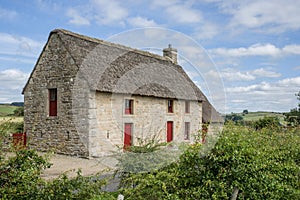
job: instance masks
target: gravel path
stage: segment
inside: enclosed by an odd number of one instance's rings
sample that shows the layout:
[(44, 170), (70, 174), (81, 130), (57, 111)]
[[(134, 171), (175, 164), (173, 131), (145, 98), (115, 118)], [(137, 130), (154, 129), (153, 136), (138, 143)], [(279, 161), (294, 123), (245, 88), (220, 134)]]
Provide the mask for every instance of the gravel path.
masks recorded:
[(76, 157), (72, 157), (64, 155), (55, 154), (50, 157), (50, 161), (53, 165), (48, 169), (47, 169), (43, 172), (42, 177), (43, 178), (47, 180), (51, 179), (56, 178), (60, 175), (65, 172), (67, 172), (68, 176), (72, 177), (76, 176), (77, 169), (81, 169), (82, 175), (85, 176), (91, 175), (103, 172), (111, 171), (112, 173), (117, 161), (115, 159), (108, 157), (99, 158), (91, 159), (80, 158)]

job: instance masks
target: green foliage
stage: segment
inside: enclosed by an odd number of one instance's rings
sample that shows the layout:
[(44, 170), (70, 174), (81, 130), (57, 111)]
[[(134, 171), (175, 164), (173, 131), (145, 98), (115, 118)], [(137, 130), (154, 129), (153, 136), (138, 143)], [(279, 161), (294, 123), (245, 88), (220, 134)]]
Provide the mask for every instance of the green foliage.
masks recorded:
[(24, 122), (22, 121), (19, 122), (15, 121), (11, 120), (13, 119), (9, 119), (5, 121), (0, 123), (0, 132), (1, 132), (3, 136), (4, 133), (7, 137), (7, 134), (12, 133), (16, 133), (23, 132)]
[(107, 182), (99, 175), (91, 177), (83, 177), (79, 170), (76, 178), (69, 178), (67, 174), (63, 174), (58, 178), (50, 181), (46, 181), (40, 177), (43, 170), (51, 166), (48, 155), (40, 156), (35, 150), (23, 149), (8, 153), (4, 151), (3, 143), (11, 132), (18, 132), (17, 129), (23, 124), (9, 120), (0, 124), (0, 199), (6, 199), (10, 200), (19, 199), (29, 199), (40, 200), (49, 199), (47, 200), (56, 199), (116, 199), (116, 195), (101, 191), (101, 187)]
[(40, 175), (43, 169), (50, 167), (50, 164), (42, 157), (38, 155), (35, 151), (31, 150), (19, 150), (21, 151), (16, 151), (16, 155), (8, 158), (7, 160), (2, 160), (0, 167), (0, 197), (3, 199), (34, 199), (39, 192), (39, 188), (46, 184), (44, 182), (40, 177)]
[(280, 122), (278, 118), (276, 117), (265, 117), (263, 118), (258, 120), (254, 122), (253, 123), (254, 128), (257, 130), (259, 130), (263, 128), (274, 129), (281, 127), (280, 126)]
[(76, 177), (72, 179), (67, 176), (67, 174), (63, 174), (58, 178), (51, 181), (47, 183), (40, 193), (40, 199), (45, 199), (46, 196), (48, 200), (52, 199), (54, 200), (77, 199), (92, 199), (96, 196), (100, 200), (104, 195), (107, 199), (111, 198), (112, 200), (113, 196), (107, 193), (101, 191), (101, 187), (106, 183), (106, 179), (101, 178), (99, 174), (91, 177), (85, 177), (81, 175), (81, 171), (79, 170)]
[(13, 111), (15, 117), (16, 116), (24, 116), (24, 108), (25, 107), (22, 106), (18, 107)]
[(248, 110), (243, 110), (243, 114), (248, 114), (249, 113)]
[(229, 114), (225, 116), (225, 123), (230, 122), (228, 121), (232, 121), (236, 123), (236, 124), (240, 124), (243, 120), (243, 117), (237, 114), (233, 113), (231, 114)]
[(284, 114), (285, 116), (285, 120), (288, 124), (290, 126), (296, 126), (300, 125), (300, 91), (296, 94), (295, 94), (296, 96), (299, 101), (298, 106), (298, 108), (294, 108), (290, 110), (290, 112)]
[(300, 186), (299, 182), (300, 168), (300, 134), (299, 129), (285, 130), (264, 128), (259, 131), (255, 131), (247, 127), (243, 127), (230, 124), (225, 127), (222, 135), (212, 151), (206, 154), (202, 153), (205, 146), (197, 143), (189, 147), (187, 151), (181, 156), (179, 161), (159, 170), (149, 173), (141, 173), (130, 176), (130, 179), (124, 187), (122, 191), (126, 199), (229, 199), (235, 189), (238, 189), (238, 199), (297, 199), (300, 194)]
[(104, 179), (98, 175), (90, 177), (83, 177), (79, 170), (75, 178), (69, 178), (66, 174), (62, 174), (60, 177), (50, 181), (46, 181), (41, 178), (41, 172), (45, 169), (50, 167), (51, 165), (48, 161), (47, 156), (39, 156), (36, 151), (32, 150), (24, 149), (15, 152), (15, 156), (11, 156), (7, 159), (1, 159), (0, 168), (0, 199), (26, 199), (42, 200), (47, 199), (51, 200), (80, 199), (116, 199), (116, 195), (111, 194), (101, 191), (101, 187), (106, 183), (106, 179)]
[(1, 104), (3, 105), (0, 105), (0, 116), (6, 116), (13, 115), (15, 109), (19, 107), (15, 106), (13, 106), (5, 104)]
[(131, 181), (131, 176), (137, 173), (146, 174), (150, 171), (155, 171), (173, 162), (178, 156), (176, 151), (168, 151), (167, 149), (170, 144), (166, 143), (160, 143), (158, 139), (154, 136), (153, 138), (147, 139), (138, 139), (138, 145), (131, 146), (122, 153), (117, 155), (118, 163), (118, 170), (114, 173), (119, 176), (121, 179), (120, 187), (121, 186), (131, 185), (132, 179)]

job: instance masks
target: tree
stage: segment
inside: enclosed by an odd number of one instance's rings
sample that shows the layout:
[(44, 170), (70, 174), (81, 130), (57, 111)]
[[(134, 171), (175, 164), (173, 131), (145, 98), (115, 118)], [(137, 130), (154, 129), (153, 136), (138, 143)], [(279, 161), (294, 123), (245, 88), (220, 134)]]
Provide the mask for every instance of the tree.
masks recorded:
[(232, 121), (236, 123), (239, 123), (243, 121), (243, 117), (237, 114), (233, 113), (230, 114), (225, 116), (225, 123), (230, 122), (228, 121)]
[(298, 100), (299, 100), (298, 107), (298, 112), (300, 112), (300, 91), (296, 94), (295, 94)]
[(14, 110), (14, 116), (24, 116), (24, 107), (22, 106), (17, 108)]
[(295, 95), (299, 101), (298, 106), (298, 108), (294, 108), (290, 110), (290, 112), (284, 114), (285, 116), (285, 121), (289, 122), (288, 123), (288, 125), (295, 126), (299, 125), (300, 123), (300, 91), (296, 94)]
[(248, 114), (249, 113), (247, 109), (245, 110), (243, 110), (243, 114)]

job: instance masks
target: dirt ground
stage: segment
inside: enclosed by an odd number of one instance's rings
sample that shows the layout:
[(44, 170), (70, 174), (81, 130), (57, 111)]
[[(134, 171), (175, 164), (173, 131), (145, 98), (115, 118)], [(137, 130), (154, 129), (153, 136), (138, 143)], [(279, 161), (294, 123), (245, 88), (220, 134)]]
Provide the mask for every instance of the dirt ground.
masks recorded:
[(82, 175), (86, 176), (95, 174), (103, 172), (107, 173), (111, 172), (112, 173), (115, 167), (117, 161), (114, 158), (108, 157), (89, 159), (74, 157), (63, 155), (55, 154), (50, 156), (50, 163), (54, 164), (50, 167), (51, 168), (45, 170), (42, 175), (42, 178), (49, 180), (50, 179), (57, 178), (60, 174), (67, 172), (68, 176), (72, 177), (76, 176), (76, 172), (80, 169), (82, 173)]

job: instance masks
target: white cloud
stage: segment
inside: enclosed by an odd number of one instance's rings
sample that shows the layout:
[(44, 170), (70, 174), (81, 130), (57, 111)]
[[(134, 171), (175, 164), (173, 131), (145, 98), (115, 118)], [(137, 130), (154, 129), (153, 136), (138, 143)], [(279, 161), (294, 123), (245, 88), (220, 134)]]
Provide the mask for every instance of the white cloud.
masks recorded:
[(223, 12), (232, 16), (231, 25), (234, 27), (238, 27), (243, 26), (249, 28), (255, 29), (259, 31), (270, 32), (274, 32), (278, 33), (280, 32), (284, 32), (288, 30), (295, 30), (300, 28), (300, 22), (299, 13), (300, 1), (288, 0), (283, 1), (281, 0), (266, 1), (256, 0), (239, 1), (233, 0), (227, 1), (219, 1), (218, 3), (219, 7)]
[(226, 69), (219, 72), (217, 72), (213, 70), (208, 71), (205, 75), (211, 77), (216, 77), (214, 78), (220, 77), (225, 80), (230, 81), (248, 81), (256, 79), (254, 78), (256, 77), (252, 75), (248, 72), (243, 73), (232, 69)]
[(219, 72), (212, 70), (209, 71), (204, 75), (212, 77), (216, 77), (220, 76), (223, 80), (228, 81), (250, 81), (254, 80), (258, 77), (275, 78), (277, 78), (281, 76), (281, 74), (273, 71), (267, 70), (263, 68), (255, 69), (256, 70), (242, 72), (232, 68), (228, 68), (224, 69)]
[(153, 0), (152, 3), (153, 6), (158, 7), (167, 7), (175, 5), (179, 3), (179, 0), (170, 0), (172, 1), (168, 0), (163, 1), (161, 0)]
[(245, 73), (238, 71), (237, 71), (230, 69), (226, 69), (221, 72), (221, 76), (225, 79), (231, 81), (236, 81), (240, 80), (247, 81), (254, 80), (255, 78), (256, 77), (252, 75), (252, 74), (248, 72), (243, 72)]
[(184, 5), (173, 5), (171, 6), (166, 8), (167, 13), (175, 22), (187, 24), (185, 23), (199, 23), (202, 19), (201, 12), (198, 10), (193, 9)]
[(281, 51), (280, 49), (275, 46), (271, 44), (260, 44), (258, 43), (246, 48), (245, 47), (235, 48), (218, 48), (209, 50), (208, 52), (214, 55), (229, 56), (233, 57), (250, 56), (276, 56), (280, 55)]
[(173, 22), (180, 23), (184, 24), (197, 23), (201, 22), (203, 19), (201, 11), (196, 9), (192, 8), (192, 5), (187, 2), (177, 1), (179, 0), (169, 1), (156, 0), (152, 2), (152, 7), (158, 7), (164, 9), (167, 15), (167, 18), (172, 20)]
[(7, 70), (0, 71), (0, 84), (2, 89), (13, 90), (17, 90), (19, 89), (21, 94), (21, 90), (24, 86), (29, 74), (16, 69), (5, 69)]
[(300, 45), (292, 44), (294, 45), (287, 45), (282, 49), (284, 53), (291, 54), (295, 54), (300, 55)]
[(89, 19), (86, 18), (81, 16), (77, 10), (71, 8), (69, 9), (68, 10), (66, 15), (71, 18), (69, 21), (69, 23), (77, 25), (90, 25), (90, 23)]
[(230, 104), (227, 111), (234, 112), (240, 112), (244, 109), (248, 109), (252, 111), (262, 110), (271, 111), (276, 111), (285, 112), (297, 105), (297, 101), (294, 94), (298, 92), (300, 87), (300, 77), (296, 77), (292, 78), (287, 78), (280, 80), (276, 82), (263, 82), (250, 85), (242, 86), (230, 87), (226, 88), (226, 94), (227, 100)]
[(278, 81), (278, 86), (283, 87), (296, 87), (300, 88), (300, 77), (296, 77), (292, 78), (288, 78)]
[(76, 7), (69, 8), (66, 13), (67, 16), (71, 18), (69, 22), (76, 25), (89, 25), (93, 22), (95, 22), (101, 25), (124, 25), (125, 21), (128, 16), (128, 10), (124, 7), (116, 0), (90, 0), (88, 4), (80, 5)]
[(158, 26), (155, 22), (154, 20), (149, 20), (149, 19), (138, 16), (138, 17), (129, 18), (128, 20), (127, 20), (130, 25), (134, 27), (151, 27)]
[(0, 52), (1, 54), (10, 55), (18, 55), (36, 57), (40, 52), (42, 48), (43, 44), (43, 43), (26, 37), (14, 35), (6, 33), (0, 33)]
[(10, 10), (6, 9), (0, 8), (0, 19), (9, 19), (9, 20), (13, 19), (17, 16), (17, 12), (15, 11)]
[(216, 36), (219, 32), (219, 27), (216, 25), (212, 23), (205, 21), (200, 26), (196, 28), (193, 34), (194, 37), (201, 40), (202, 39), (210, 39)]
[(258, 43), (258, 44), (251, 45), (250, 47), (229, 48), (221, 48), (211, 49), (207, 51), (212, 54), (214, 56), (218, 55), (221, 56), (239, 57), (246, 56), (272, 56), (274, 57), (286, 55), (292, 55), (292, 54), (296, 55), (300, 55), (300, 45), (295, 44), (289, 45), (284, 46), (283, 48), (279, 48), (272, 44), (262, 44)]
[(267, 70), (263, 68), (258, 68), (260, 69), (256, 69), (251, 72), (251, 74), (252, 74), (259, 77), (263, 77), (276, 78), (281, 76), (281, 74), (276, 72)]
[(120, 23), (122, 24), (124, 19), (128, 16), (128, 10), (121, 6), (119, 2), (115, 0), (92, 0), (91, 3), (95, 10), (94, 17), (96, 21), (100, 24), (105, 24), (105, 25), (113, 23)]

